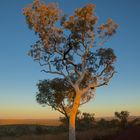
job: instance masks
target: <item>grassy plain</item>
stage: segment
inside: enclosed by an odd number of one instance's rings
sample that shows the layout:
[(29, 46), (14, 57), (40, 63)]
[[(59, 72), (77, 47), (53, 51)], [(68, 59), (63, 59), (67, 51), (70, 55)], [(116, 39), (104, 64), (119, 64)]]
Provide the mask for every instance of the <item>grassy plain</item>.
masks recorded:
[[(60, 126), (60, 122), (57, 120), (31, 120), (27, 119), (29, 120), (0, 120), (0, 140), (68, 140), (68, 131), (67, 131), (61, 127)], [(113, 125), (113, 127), (111, 123), (110, 124), (111, 120), (110, 119), (106, 120), (106, 125), (105, 123), (99, 124), (97, 121), (98, 125), (89, 129), (79, 130), (76, 131), (76, 140), (140, 140), (140, 121), (137, 121), (137, 124), (133, 125), (132, 123), (129, 123), (128, 127), (124, 129), (120, 129), (117, 125), (117, 127)]]

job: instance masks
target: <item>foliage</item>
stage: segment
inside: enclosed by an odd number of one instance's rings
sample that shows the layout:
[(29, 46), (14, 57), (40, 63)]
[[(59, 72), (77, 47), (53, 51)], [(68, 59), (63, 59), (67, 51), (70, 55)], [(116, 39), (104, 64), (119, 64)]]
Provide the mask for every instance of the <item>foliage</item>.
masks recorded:
[[(76, 129), (79, 130), (84, 130), (89, 129), (93, 127), (93, 124), (95, 124), (95, 121), (94, 114), (87, 113), (83, 112), (85, 113), (81, 113), (80, 110), (77, 114), (76, 119)], [(60, 117), (59, 119), (61, 122), (62, 123), (61, 126), (67, 130), (68, 128), (69, 122), (68, 122), (66, 117)]]
[(96, 122), (96, 127), (103, 128), (114, 128), (118, 127), (119, 123), (119, 121), (117, 119), (107, 120), (103, 118), (100, 119), (100, 120)]
[[(96, 82), (100, 83), (101, 81), (107, 83), (109, 77), (113, 74), (114, 70), (113, 63), (116, 59), (116, 56), (111, 48), (102, 48), (95, 50), (97, 43), (95, 46), (95, 35), (96, 31), (94, 27), (98, 19), (95, 15), (94, 8), (95, 10), (95, 5), (89, 4), (82, 8), (76, 9), (74, 15), (70, 16), (69, 18), (63, 17), (58, 21), (60, 21), (60, 25), (57, 23), (60, 15), (60, 11), (57, 5), (51, 4), (46, 5), (42, 3), (38, 0), (35, 0), (33, 4), (29, 5), (28, 7), (24, 9), (24, 14), (26, 18), (28, 25), (39, 35), (39, 39), (35, 44), (31, 46), (31, 50), (29, 51), (29, 55), (40, 62), (44, 62), (43, 66), (49, 70), (44, 72), (50, 73), (59, 74), (63, 76), (65, 75), (67, 80), (72, 82), (74, 84), (76, 80), (81, 83), (83, 79), (79, 80), (79, 79), (83, 72), (90, 75), (87, 81), (85, 81), (85, 87), (90, 83)], [(108, 37), (114, 34), (117, 26), (112, 19), (109, 19), (106, 24), (103, 24), (98, 27), (98, 31), (96, 36), (103, 40)], [(68, 30), (66, 35), (65, 30)]]
[(94, 115), (96, 114), (92, 114), (84, 112), (85, 113), (80, 114), (78, 118), (77, 119), (77, 129), (80, 130), (84, 130), (92, 128), (95, 123), (95, 120)]
[(126, 126), (128, 123), (129, 112), (127, 111), (123, 111), (119, 112), (115, 112), (115, 117), (119, 119), (121, 127), (126, 127)]
[[(66, 80), (64, 79), (56, 78), (52, 80), (45, 80), (41, 81), (37, 84), (38, 88), (38, 92), (36, 96), (36, 99), (38, 103), (44, 105), (48, 105), (52, 107), (54, 109), (60, 112), (65, 115), (65, 116), (68, 120), (69, 108), (66, 106), (71, 106), (67, 104), (69, 104), (73, 101), (74, 95), (75, 94), (73, 89), (69, 83), (64, 81)], [(71, 97), (71, 101), (70, 99)]]
[[(69, 118), (70, 108), (69, 110), (70, 105), (72, 105), (75, 95), (75, 92), (71, 85), (67, 82), (66, 83), (65, 79), (59, 78), (55, 78), (51, 80), (40, 80), (38, 84), (37, 83), (38, 91), (36, 95), (36, 98), (37, 102), (43, 106), (45, 106), (47, 105), (52, 107), (52, 109), (56, 110), (63, 114), (67, 119), (68, 122)], [(77, 114), (79, 115), (79, 111)], [(82, 102), (81, 106), (83, 104)]]

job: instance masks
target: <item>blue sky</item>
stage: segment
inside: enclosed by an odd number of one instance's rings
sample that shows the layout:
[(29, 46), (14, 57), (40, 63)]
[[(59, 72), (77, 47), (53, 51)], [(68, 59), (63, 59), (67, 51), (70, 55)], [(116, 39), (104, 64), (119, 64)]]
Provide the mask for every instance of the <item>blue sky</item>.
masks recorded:
[[(140, 47), (139, 43), (140, 39), (140, 1), (138, 0), (70, 0), (55, 0), (53, 1), (49, 0), (46, 2), (58, 2), (59, 6), (64, 12), (68, 14), (72, 14), (73, 10), (78, 7), (81, 7), (88, 3), (92, 3), (96, 4), (96, 13), (99, 18), (99, 23), (104, 23), (108, 17), (113, 18), (115, 22), (119, 24), (119, 28), (116, 35), (112, 37), (110, 41), (105, 45), (108, 47), (112, 47), (114, 50), (118, 58), (116, 63), (116, 67), (117, 73), (113, 78), (110, 83), (108, 87), (103, 87), (97, 90), (96, 98), (86, 105), (81, 108), (81, 111), (84, 111), (94, 113), (98, 116), (112, 116), (115, 111), (128, 110), (133, 115), (140, 115), (140, 61)], [(44, 108), (37, 104), (35, 100), (35, 94), (37, 90), (36, 85), (39, 79), (44, 79), (51, 78), (51, 76), (40, 72), (41, 69), (39, 65), (32, 60), (27, 54), (31, 44), (35, 42), (37, 38), (32, 31), (29, 30), (25, 22), (24, 16), (22, 14), (22, 9), (27, 5), (33, 1), (31, 0), (25, 0), (27, 1), (19, 0), (11, 0), (13, 1), (5, 0), (1, 0), (0, 7), (0, 75), (0, 118), (57, 118), (61, 115), (47, 107)]]

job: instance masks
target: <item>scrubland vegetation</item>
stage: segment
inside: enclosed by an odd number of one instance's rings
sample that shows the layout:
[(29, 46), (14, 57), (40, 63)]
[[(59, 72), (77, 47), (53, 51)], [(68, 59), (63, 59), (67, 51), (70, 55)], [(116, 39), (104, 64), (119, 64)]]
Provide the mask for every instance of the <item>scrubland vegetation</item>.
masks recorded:
[[(124, 133), (128, 130), (132, 128), (136, 129), (135, 132), (140, 130), (140, 118), (134, 118), (130, 120), (129, 117), (129, 113), (126, 111), (122, 111), (120, 112), (115, 112), (115, 117), (111, 119), (107, 120), (108, 119), (101, 119), (97, 120), (94, 118), (94, 114), (84, 113), (79, 113), (77, 116), (76, 122), (77, 126), (76, 140), (119, 140), (114, 138), (116, 138)], [(61, 125), (56, 126), (38, 125), (21, 124), (11, 125), (1, 125), (0, 128), (0, 140), (68, 140), (68, 127), (67, 119), (65, 118), (60, 118)]]

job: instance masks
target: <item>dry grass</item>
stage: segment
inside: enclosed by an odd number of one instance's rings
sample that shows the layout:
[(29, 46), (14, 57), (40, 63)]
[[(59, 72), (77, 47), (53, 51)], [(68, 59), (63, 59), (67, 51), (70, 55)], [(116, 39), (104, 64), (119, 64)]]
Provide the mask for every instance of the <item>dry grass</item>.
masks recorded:
[[(55, 134), (39, 135), (28, 135), (17, 137), (5, 137), (0, 139), (1, 140), (68, 140), (68, 133), (58, 133), (60, 134)], [(79, 132), (77, 132), (77, 140), (93, 140), (93, 138), (98, 137), (103, 137), (108, 135), (112, 135), (112, 134), (116, 133), (117, 130), (113, 129), (90, 129), (90, 130)]]
[(91, 129), (87, 131), (82, 132), (78, 132), (77, 135), (77, 140), (92, 140), (96, 137), (101, 138), (106, 136), (115, 134), (115, 133), (119, 130), (114, 128), (106, 129), (94, 128), (96, 129)]
[(68, 135), (66, 134), (59, 134), (53, 135), (50, 134), (46, 135), (38, 135), (40, 136), (36, 135), (29, 135), (17, 137), (9, 137), (1, 138), (0, 140), (68, 140)]

